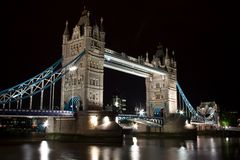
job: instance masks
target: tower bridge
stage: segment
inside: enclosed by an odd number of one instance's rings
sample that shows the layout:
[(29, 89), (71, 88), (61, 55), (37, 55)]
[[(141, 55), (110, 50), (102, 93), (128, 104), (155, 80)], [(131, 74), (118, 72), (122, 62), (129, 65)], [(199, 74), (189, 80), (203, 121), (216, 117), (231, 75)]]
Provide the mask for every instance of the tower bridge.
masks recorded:
[[(196, 112), (187, 99), (182, 90), (177, 82), (177, 65), (174, 56), (174, 50), (170, 54), (168, 49), (164, 49), (162, 45), (159, 45), (155, 54), (150, 60), (147, 53), (145, 58), (141, 57), (136, 58), (129, 56), (125, 53), (119, 53), (108, 48), (105, 48), (105, 33), (103, 27), (103, 18), (100, 19), (100, 24), (92, 25), (90, 16), (90, 12), (84, 9), (78, 22), (72, 30), (71, 35), (67, 23), (63, 34), (62, 49), (62, 58), (40, 74), (20, 84), (0, 92), (0, 116), (27, 116), (37, 114), (49, 117), (49, 122), (51, 126), (48, 131), (50, 133), (58, 133), (81, 134), (86, 135), (101, 134), (107, 130), (109, 134), (120, 135), (120, 129), (115, 122), (115, 114), (103, 110), (104, 72), (104, 67), (145, 78), (146, 94), (146, 111), (148, 117), (159, 116), (161, 111), (165, 113), (161, 119), (165, 119), (165, 123), (161, 122), (161, 126), (168, 126), (168, 121), (175, 120), (172, 115), (180, 116), (180, 109), (185, 111), (185, 116), (200, 122), (204, 121), (204, 118)], [(61, 82), (61, 94), (60, 111), (54, 111), (55, 101), (55, 84)], [(40, 94), (40, 102), (39, 106), (33, 106), (34, 96)], [(171, 123), (172, 127), (167, 132), (175, 132), (175, 128), (178, 128), (178, 123)], [(44, 92), (49, 91), (49, 96), (48, 103), (44, 101)], [(72, 117), (70, 120), (55, 118), (56, 114), (59, 117)], [(27, 99), (28, 107), (22, 105)], [(106, 127), (107, 120), (110, 125)], [(48, 107), (43, 108), (46, 103)], [(150, 119), (145, 119), (146, 123)]]

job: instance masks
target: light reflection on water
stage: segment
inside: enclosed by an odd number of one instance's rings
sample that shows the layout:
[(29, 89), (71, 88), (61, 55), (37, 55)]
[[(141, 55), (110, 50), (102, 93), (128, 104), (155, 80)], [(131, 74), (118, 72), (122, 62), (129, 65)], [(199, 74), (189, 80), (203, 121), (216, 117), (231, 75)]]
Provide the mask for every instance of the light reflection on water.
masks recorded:
[(139, 160), (140, 153), (139, 152), (139, 146), (137, 144), (137, 138), (135, 137), (133, 137), (133, 143), (131, 147), (131, 159), (134, 160)]
[(49, 157), (50, 149), (48, 145), (48, 142), (46, 141), (42, 141), (40, 145), (39, 151), (40, 153), (40, 159), (43, 160), (49, 160)]
[(91, 160), (99, 160), (100, 149), (96, 146), (90, 146), (90, 152)]
[(23, 152), (24, 154), (25, 160), (32, 160), (33, 155), (31, 146), (28, 144), (24, 144), (22, 147)]
[(0, 159), (9, 160), (15, 159), (20, 160), (77, 160), (81, 159), (88, 160), (156, 160), (162, 159), (175, 160), (213, 159), (233, 159), (240, 159), (240, 138), (230, 138), (232, 137), (224, 138), (198, 137), (194, 140), (172, 139), (154, 139), (138, 138), (135, 137), (131, 138), (126, 138), (123, 144), (104, 144), (94, 145), (83, 143), (73, 143), (50, 141), (45, 141), (32, 143), (28, 143), (24, 142), (21, 144), (16, 144), (2, 145), (0, 142)]

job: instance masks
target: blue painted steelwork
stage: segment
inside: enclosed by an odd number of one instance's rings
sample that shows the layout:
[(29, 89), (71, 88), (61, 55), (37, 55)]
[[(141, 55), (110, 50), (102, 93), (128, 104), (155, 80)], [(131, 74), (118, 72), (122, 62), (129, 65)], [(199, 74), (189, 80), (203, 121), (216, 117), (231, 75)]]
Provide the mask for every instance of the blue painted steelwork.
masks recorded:
[(204, 117), (203, 117), (196, 112), (196, 111), (192, 106), (186, 97), (181, 88), (178, 82), (177, 81), (176, 85), (179, 92), (182, 98), (188, 109), (188, 111), (190, 111), (192, 115), (192, 119), (195, 119), (197, 121), (204, 121)]
[(51, 66), (42, 72), (35, 76), (19, 84), (7, 89), (0, 91), (0, 95), (6, 94), (7, 93), (11, 91), (17, 90), (34, 83), (37, 81), (38, 81), (44, 78), (53, 73), (54, 70), (61, 65), (62, 59), (62, 58), (57, 61)]
[[(62, 76), (69, 72), (70, 67), (76, 65), (81, 58), (85, 53), (84, 49), (78, 56), (68, 63), (62, 67), (61, 68), (57, 69), (57, 68), (62, 61), (62, 59), (61, 59), (48, 69), (44, 71), (36, 76), (20, 84), (13, 87), (0, 92), (0, 104), (2, 104), (2, 105), (24, 99), (34, 95), (44, 90), (62, 78)], [(56, 69), (56, 71), (53, 70)]]
[(155, 107), (154, 110), (153, 115), (154, 113), (154, 117), (163, 117), (163, 112), (162, 114), (163, 110), (163, 109), (159, 107)]
[(78, 108), (79, 106), (80, 108), (80, 97), (79, 96), (75, 96), (71, 98), (68, 102), (69, 103), (65, 103), (64, 106), (64, 110), (69, 111), (71, 111), (76, 112)]

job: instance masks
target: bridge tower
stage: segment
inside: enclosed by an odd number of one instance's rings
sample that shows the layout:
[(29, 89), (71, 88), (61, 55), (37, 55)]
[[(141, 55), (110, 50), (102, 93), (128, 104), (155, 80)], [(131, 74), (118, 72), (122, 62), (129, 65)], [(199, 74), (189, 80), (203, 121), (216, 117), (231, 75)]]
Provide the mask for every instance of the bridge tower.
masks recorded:
[(97, 23), (93, 25), (90, 20), (90, 12), (84, 9), (78, 22), (73, 29), (72, 34), (70, 34), (68, 27), (68, 22), (66, 22), (66, 26), (65, 30), (63, 34), (62, 51), (63, 62), (62, 65), (65, 65), (76, 57), (81, 53), (84, 52), (84, 54), (80, 61), (76, 66), (72, 66), (69, 73), (68, 73), (62, 78), (61, 91), (61, 109), (65, 109), (72, 110), (70, 109), (87, 111), (88, 110), (102, 110), (103, 104), (103, 78), (104, 70), (103, 66), (104, 62), (105, 33), (103, 30), (103, 20), (101, 17), (100, 23), (100, 27)]
[(174, 52), (170, 57), (169, 55), (167, 47), (165, 54), (163, 48), (162, 44), (159, 44), (158, 48), (155, 55), (153, 55), (153, 58), (151, 62), (154, 67), (157, 68), (164, 68), (167, 72), (166, 74), (162, 75), (157, 74), (153, 73), (150, 77), (146, 78), (145, 85), (146, 83), (146, 107), (148, 116), (162, 116), (163, 112), (167, 115), (171, 113), (176, 113), (177, 109), (177, 94), (176, 85), (177, 77), (176, 62), (174, 58)]

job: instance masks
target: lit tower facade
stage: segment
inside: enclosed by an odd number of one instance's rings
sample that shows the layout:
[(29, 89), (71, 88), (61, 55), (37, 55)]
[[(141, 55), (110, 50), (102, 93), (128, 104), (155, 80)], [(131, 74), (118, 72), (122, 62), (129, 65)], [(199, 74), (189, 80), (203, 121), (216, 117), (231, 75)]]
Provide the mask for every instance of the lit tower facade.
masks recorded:
[(103, 30), (103, 19), (101, 18), (99, 24), (92, 24), (90, 20), (90, 12), (84, 9), (78, 22), (73, 29), (72, 33), (71, 35), (68, 29), (68, 23), (66, 23), (66, 27), (63, 34), (62, 51), (63, 62), (62, 63), (63, 66), (78, 56), (79, 54), (84, 52), (84, 54), (77, 65), (72, 68), (62, 79), (61, 90), (61, 109), (65, 109), (84, 110), (102, 110), (103, 104), (103, 82), (104, 66), (103, 68), (104, 60), (105, 34)]
[[(170, 113), (176, 113), (177, 111), (177, 94), (176, 85), (177, 77), (176, 62), (174, 58), (174, 51), (170, 57), (167, 48), (165, 54), (164, 51), (163, 47), (160, 43), (159, 45), (155, 55), (154, 54), (151, 63), (153, 67), (158, 68), (162, 68), (166, 70), (166, 74), (162, 75), (157, 74), (153, 73), (150, 77), (146, 78), (146, 104), (147, 114), (150, 116), (161, 116), (163, 111), (164, 112), (166, 116)], [(146, 62), (149, 62), (148, 56), (146, 56)]]

